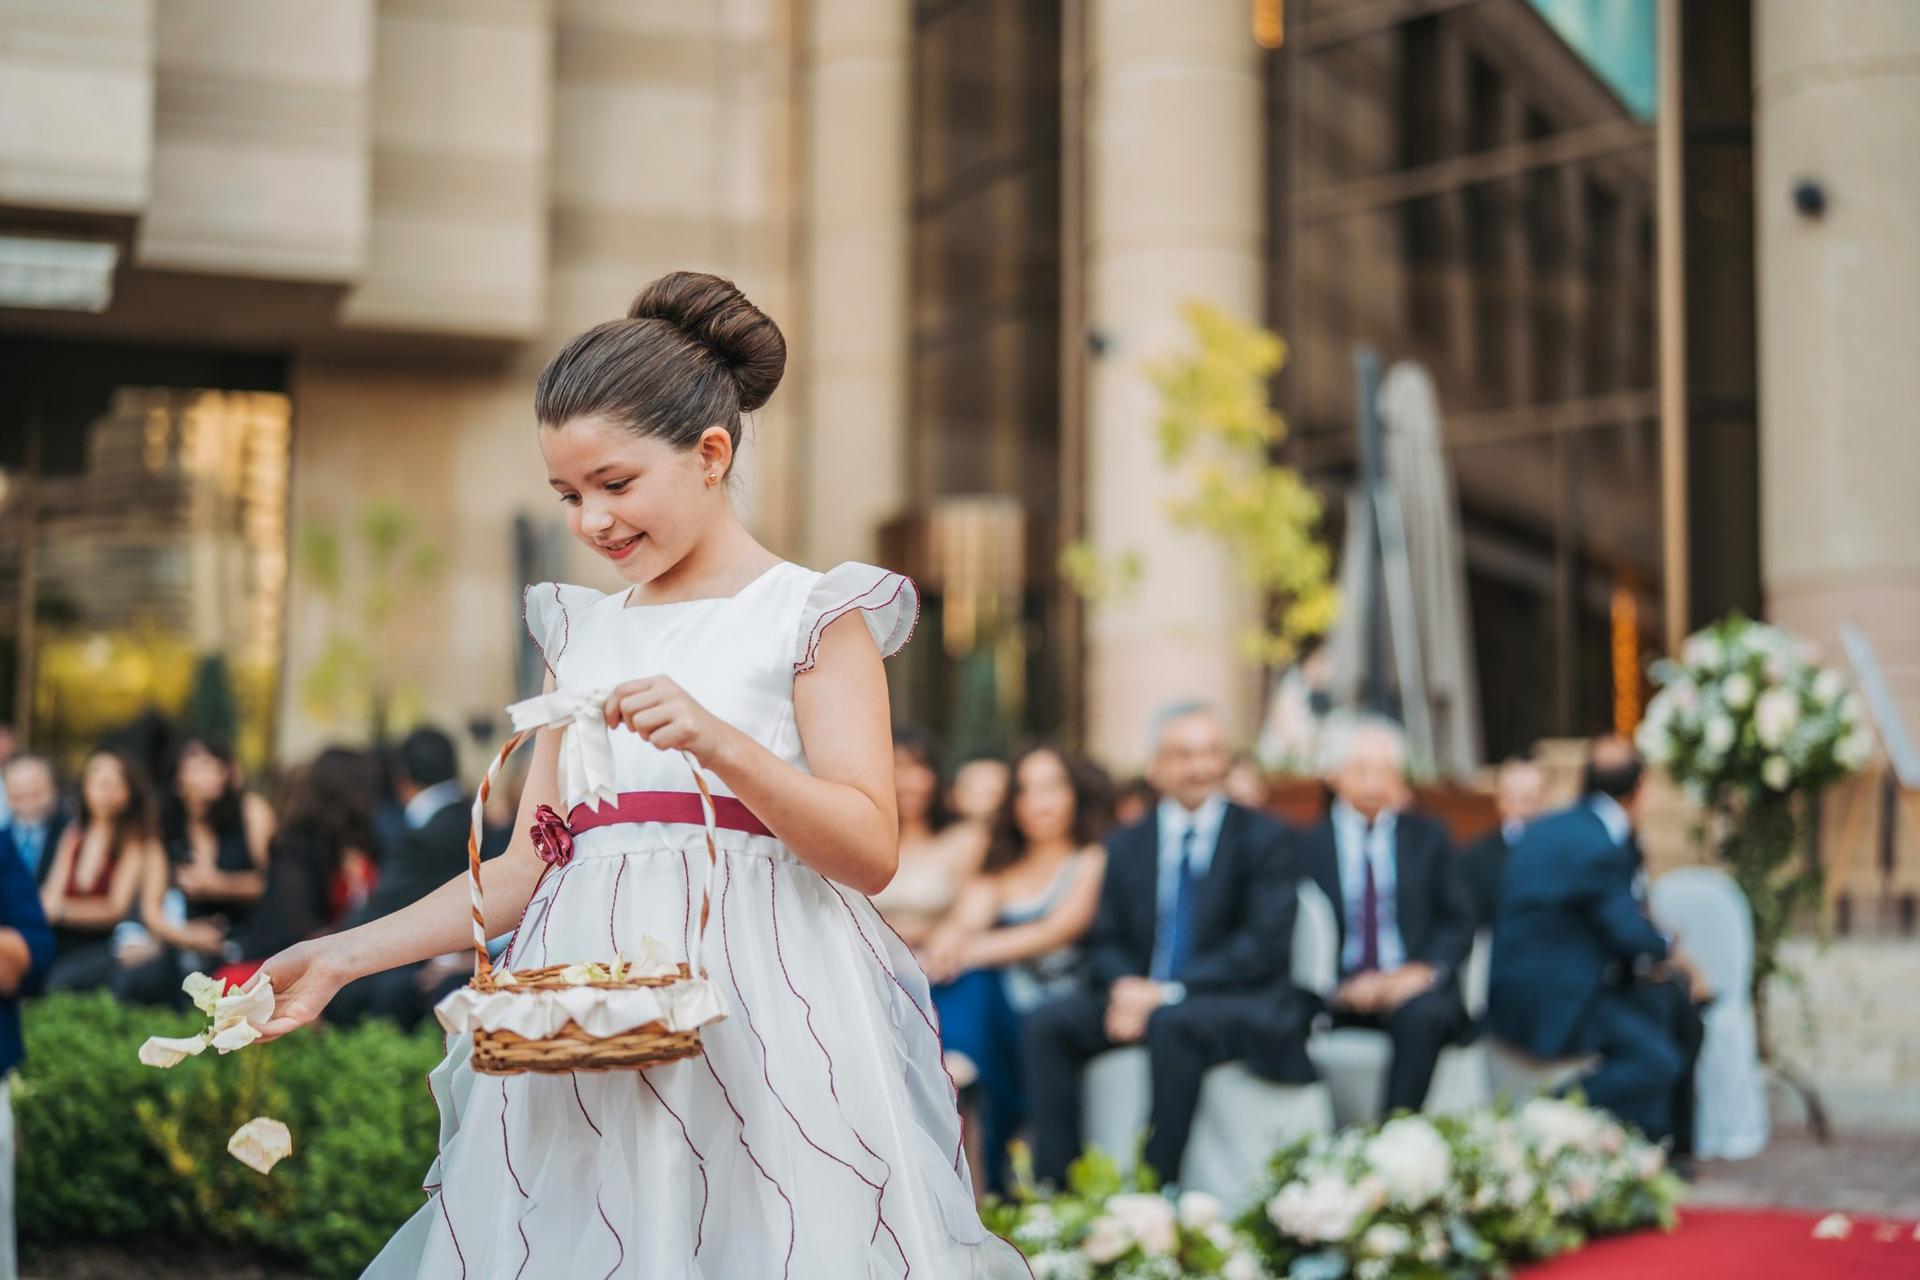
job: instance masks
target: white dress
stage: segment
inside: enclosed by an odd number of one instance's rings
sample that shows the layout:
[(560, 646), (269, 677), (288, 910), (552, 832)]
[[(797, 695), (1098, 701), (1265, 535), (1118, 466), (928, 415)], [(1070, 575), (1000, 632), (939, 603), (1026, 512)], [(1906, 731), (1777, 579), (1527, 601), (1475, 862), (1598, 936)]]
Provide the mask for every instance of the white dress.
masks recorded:
[[(424, 1184), (429, 1199), (368, 1268), (368, 1277), (680, 1280), (851, 1280), (866, 1277), (985, 1280), (1030, 1276), (1016, 1250), (984, 1229), (975, 1208), (954, 1098), (923, 973), (862, 895), (815, 873), (774, 837), (721, 828), (712, 909), (701, 957), (730, 1013), (703, 1030), (704, 1055), (639, 1072), (493, 1077), (471, 1071), (469, 1036), (450, 1036), (447, 1056), (428, 1079), (441, 1112), (440, 1153)], [(903, 646), (917, 617), (917, 592), (905, 577), (855, 563), (824, 574), (781, 563), (732, 597), (628, 608), (625, 595), (550, 583), (528, 588), (527, 622), (561, 688), (603, 688), (641, 675), (669, 675), (703, 705), (794, 766), (806, 768), (792, 701), (794, 679), (809, 668), (826, 625), (858, 609), (886, 656)], [(702, 826), (647, 822), (598, 827), (576, 833), (572, 860), (543, 877), (515, 932), (509, 955), (512, 968), (632, 955), (649, 935), (683, 958), (693, 949), (706, 843)], [(619, 790), (689, 792), (694, 784), (683, 755), (656, 750), (622, 727), (612, 734)]]

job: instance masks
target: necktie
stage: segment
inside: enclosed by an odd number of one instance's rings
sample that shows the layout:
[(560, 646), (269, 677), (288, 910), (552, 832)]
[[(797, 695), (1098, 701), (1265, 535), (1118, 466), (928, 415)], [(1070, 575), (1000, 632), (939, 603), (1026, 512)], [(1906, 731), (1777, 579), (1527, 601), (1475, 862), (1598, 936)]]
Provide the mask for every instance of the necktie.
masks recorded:
[(1175, 981), (1180, 978), (1191, 949), (1194, 904), (1197, 886), (1197, 877), (1194, 856), (1198, 829), (1190, 824), (1181, 839), (1181, 853), (1176, 875), (1173, 899), (1167, 922), (1167, 935), (1155, 976), (1158, 981)]
[(17, 846), (24, 862), (30, 872), (36, 872), (41, 855), (42, 833), (40, 827), (23, 825), (15, 829)]
[(1379, 899), (1372, 852), (1372, 830), (1370, 826), (1363, 837), (1362, 847), (1364, 872), (1361, 901), (1361, 951), (1358, 972), (1370, 972), (1379, 969)]

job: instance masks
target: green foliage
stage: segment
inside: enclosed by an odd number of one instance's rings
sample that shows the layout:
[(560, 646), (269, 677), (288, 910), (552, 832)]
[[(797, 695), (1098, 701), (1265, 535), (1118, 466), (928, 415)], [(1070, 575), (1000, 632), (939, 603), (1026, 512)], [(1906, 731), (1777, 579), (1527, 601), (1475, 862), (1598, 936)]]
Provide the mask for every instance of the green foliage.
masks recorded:
[(219, 653), (201, 654), (195, 668), (193, 682), (182, 715), (183, 726), (190, 732), (204, 734), (229, 744), (236, 742), (240, 726), (240, 713), (226, 659)]
[[(165, 1072), (140, 1065), (137, 1050), (147, 1035), (189, 1035), (204, 1026), (203, 1016), (122, 1006), (106, 995), (48, 997), (27, 1007), (28, 1057), (15, 1091), (20, 1153), (17, 1217), (23, 1239), (49, 1242), (165, 1237), (190, 1245), (238, 1245), (282, 1256), (319, 1276), (354, 1276), (421, 1201), (418, 1187), (437, 1150), (437, 1112), (422, 1079), (443, 1052), (438, 1034), (403, 1035), (386, 1024), (297, 1036), (222, 1057), (210, 1052)], [(284, 1120), (294, 1135), (294, 1154), (264, 1178), (225, 1153), (227, 1139), (243, 1122), (262, 1115)]]
[(302, 697), (310, 714), (325, 722), (363, 722), (375, 742), (418, 715), (422, 700), (416, 683), (395, 670), (389, 655), (410, 614), (409, 605), (445, 571), (445, 553), (420, 532), (411, 513), (398, 502), (376, 501), (367, 503), (350, 524), (351, 537), (335, 524), (317, 520), (301, 528), (298, 539), (300, 568), (306, 582), (330, 603), (331, 626), (302, 684)]
[[(1302, 640), (1326, 632), (1338, 611), (1329, 550), (1317, 537), (1322, 503), (1296, 472), (1273, 461), (1273, 452), (1285, 436), (1285, 423), (1269, 404), (1269, 381), (1284, 362), (1285, 346), (1278, 336), (1205, 303), (1193, 302), (1182, 311), (1198, 343), (1195, 350), (1153, 364), (1147, 373), (1163, 400), (1157, 427), (1162, 462), (1187, 480), (1187, 493), (1169, 505), (1168, 514), (1177, 525), (1210, 534), (1228, 548), (1240, 580), (1264, 602), (1260, 620), (1239, 638), (1248, 659), (1271, 666), (1288, 662)], [(1060, 570), (1075, 590), (1094, 602), (1124, 595), (1143, 576), (1141, 554), (1128, 550), (1109, 565), (1085, 542), (1064, 551)]]

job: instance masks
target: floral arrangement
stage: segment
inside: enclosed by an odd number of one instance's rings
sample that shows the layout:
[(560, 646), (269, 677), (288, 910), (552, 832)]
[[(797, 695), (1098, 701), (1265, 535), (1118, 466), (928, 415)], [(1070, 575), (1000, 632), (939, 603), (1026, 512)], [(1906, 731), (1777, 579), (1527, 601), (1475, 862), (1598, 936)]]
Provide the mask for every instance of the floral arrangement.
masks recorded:
[(1189, 1191), (1172, 1200), (1154, 1193), (1147, 1177), (1124, 1178), (1097, 1152), (1075, 1165), (1066, 1193), (1047, 1199), (1029, 1193), (989, 1211), (988, 1223), (1023, 1249), (1040, 1280), (1453, 1280), (1504, 1274), (1510, 1265), (1576, 1249), (1590, 1237), (1670, 1224), (1684, 1186), (1666, 1167), (1665, 1153), (1600, 1112), (1573, 1101), (1537, 1098), (1514, 1110), (1485, 1110), (1463, 1117), (1400, 1116), (1372, 1129), (1358, 1127), (1301, 1140), (1276, 1154), (1249, 1210), (1229, 1222), (1214, 1197)]
[(1780, 946), (1799, 918), (1821, 900), (1822, 870), (1809, 841), (1808, 808), (1795, 800), (1861, 770), (1870, 758), (1873, 741), (1861, 700), (1838, 670), (1820, 664), (1811, 645), (1781, 629), (1736, 614), (1693, 635), (1685, 643), (1679, 660), (1656, 663), (1652, 674), (1663, 687), (1650, 702), (1636, 739), (1648, 763), (1665, 769), (1706, 812), (1722, 859), (1753, 910), (1755, 951), (1749, 996), (1760, 1028), (1762, 1058), (1771, 1058), (1766, 1009), (1769, 984), (1781, 969)]
[(1777, 627), (1735, 615), (1695, 634), (1686, 642), (1679, 660), (1656, 663), (1652, 675), (1663, 687), (1650, 702), (1636, 739), (1647, 762), (1666, 769), (1699, 803), (1708, 803), (1725, 790), (1785, 793), (1826, 784), (1857, 772), (1868, 761), (1872, 742), (1860, 700), (1839, 671), (1820, 665), (1810, 644)]

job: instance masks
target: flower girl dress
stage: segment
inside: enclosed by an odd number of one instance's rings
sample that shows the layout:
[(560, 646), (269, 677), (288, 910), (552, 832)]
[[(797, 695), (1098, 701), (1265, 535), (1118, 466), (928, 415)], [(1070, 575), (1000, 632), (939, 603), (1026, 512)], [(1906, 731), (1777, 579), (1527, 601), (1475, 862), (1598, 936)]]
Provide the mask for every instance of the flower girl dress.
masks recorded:
[[(657, 750), (623, 727), (610, 733), (618, 806), (572, 808), (570, 857), (546, 872), (515, 931), (503, 968), (525, 968), (634, 955), (659, 945), (708, 975), (727, 1016), (702, 1028), (703, 1055), (640, 1071), (498, 1077), (473, 1072), (468, 1035), (450, 1035), (447, 1056), (428, 1078), (440, 1111), (440, 1153), (423, 1186), (429, 1199), (368, 1268), (368, 1277), (822, 1280), (911, 1276), (934, 1280), (1023, 1280), (1031, 1273), (1016, 1251), (981, 1226), (925, 977), (864, 896), (814, 872), (714, 782), (719, 851), (709, 922), (697, 957), (698, 907), (708, 863), (703, 814), (685, 756)], [(826, 626), (857, 610), (886, 657), (906, 643), (917, 616), (917, 591), (906, 577), (852, 562), (823, 574), (783, 562), (731, 597), (642, 606), (583, 587), (544, 583), (527, 590), (526, 622), (561, 690), (603, 690), (628, 679), (661, 674), (786, 762), (806, 768), (792, 700), (795, 677), (810, 669)]]

